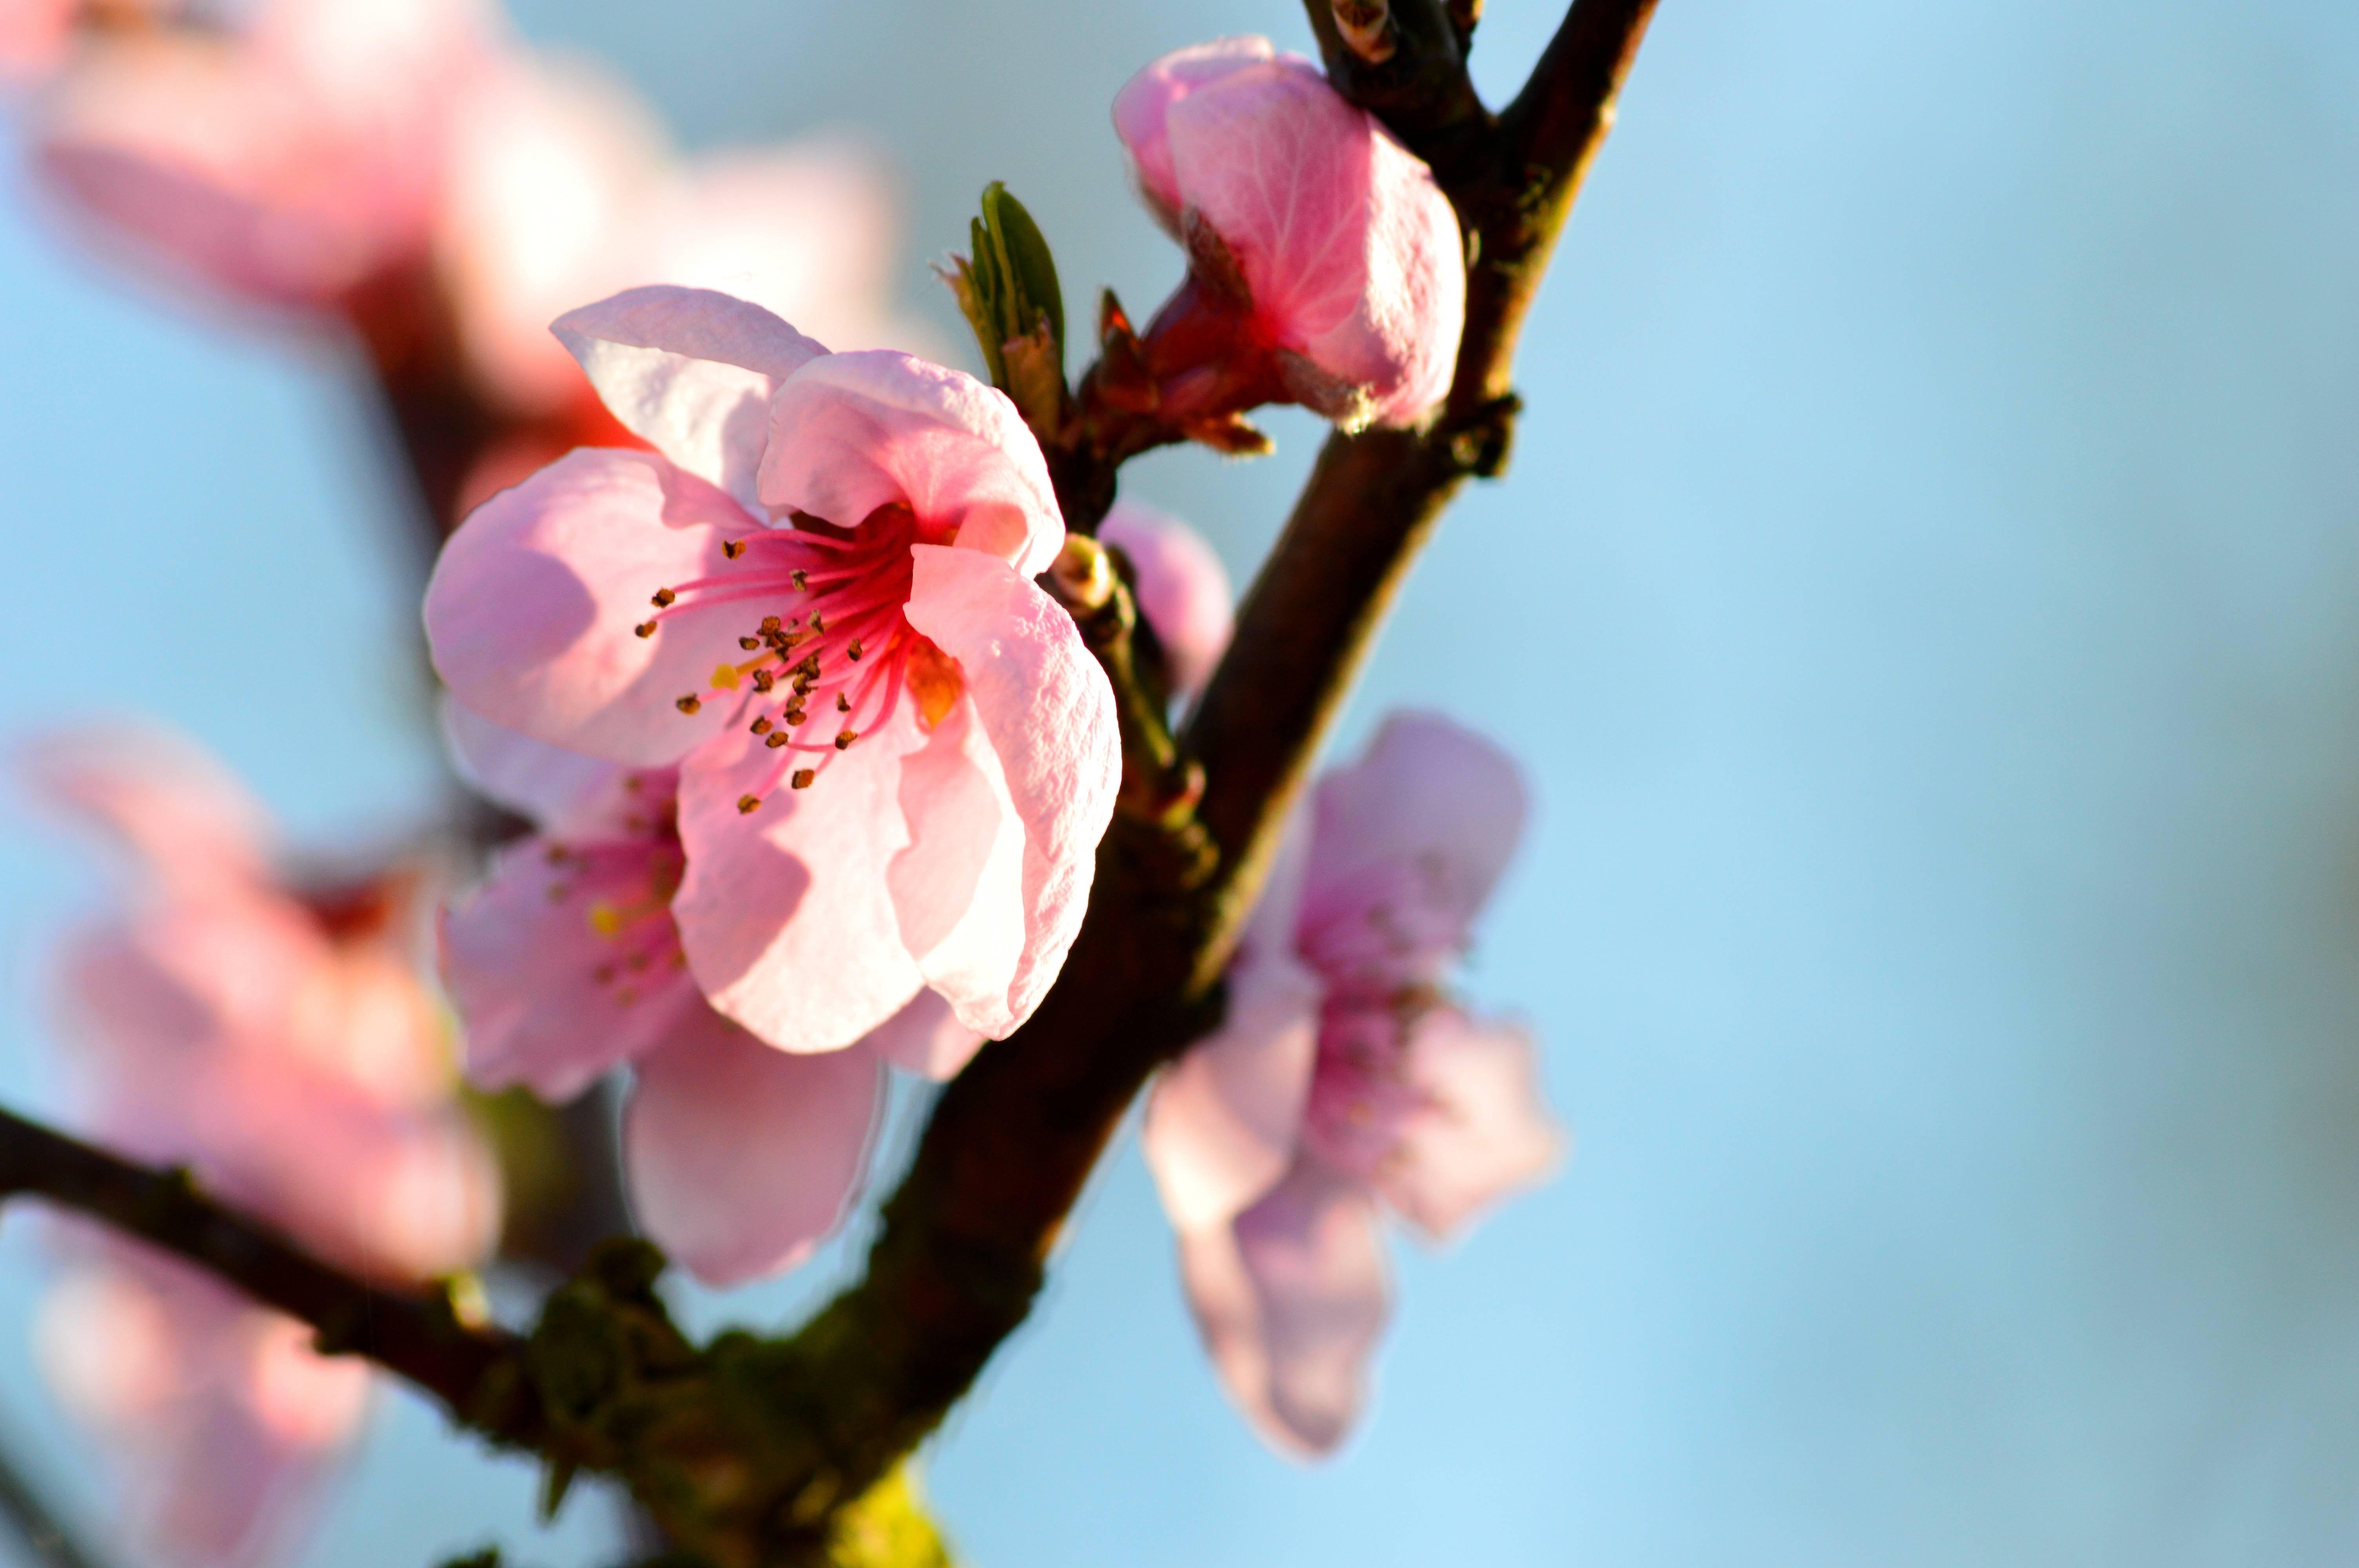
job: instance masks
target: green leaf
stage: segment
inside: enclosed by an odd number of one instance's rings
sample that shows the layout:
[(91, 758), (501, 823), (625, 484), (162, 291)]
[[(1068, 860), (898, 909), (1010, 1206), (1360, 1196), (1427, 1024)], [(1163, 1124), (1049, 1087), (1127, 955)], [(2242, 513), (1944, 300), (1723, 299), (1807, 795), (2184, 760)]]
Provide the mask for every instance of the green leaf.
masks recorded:
[(1015, 283), (1019, 312), (1006, 324), (1007, 339), (1026, 335), (1036, 330), (1040, 316), (1045, 314), (1053, 341), (1060, 354), (1065, 341), (1065, 321), (1060, 287), (1053, 257), (1044, 236), (1024, 206), (996, 180), (984, 191), (982, 202), (984, 218)]

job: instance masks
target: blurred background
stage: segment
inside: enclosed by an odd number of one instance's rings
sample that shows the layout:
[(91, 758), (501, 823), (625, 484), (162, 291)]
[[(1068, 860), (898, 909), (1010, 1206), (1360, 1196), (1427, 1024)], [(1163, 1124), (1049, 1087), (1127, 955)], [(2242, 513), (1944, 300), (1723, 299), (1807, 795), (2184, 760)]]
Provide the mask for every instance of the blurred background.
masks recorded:
[[(1103, 1172), (1038, 1314), (929, 1454), (930, 1488), (975, 1568), (1413, 1565), (2346, 1563), (2359, 1557), (2359, 18), (2346, 0), (1993, 0), (1976, 6), (1665, 0), (1521, 355), (1527, 413), (1513, 473), (1453, 512), (1353, 705), (1346, 747), (1390, 704), (1445, 706), (1524, 758), (1540, 816), (1474, 957), (1473, 994), (1536, 1019), (1575, 1159), (1441, 1259), (1408, 1251), (1372, 1421), (1335, 1463), (1307, 1470), (1268, 1455), (1220, 1400), (1182, 1308), (1168, 1232), (1134, 1149)], [(134, 707), (185, 726), (251, 778), (307, 846), (375, 845), (432, 811), (440, 785), (415, 659), (413, 551), (364, 405), (333, 356), (199, 322), (88, 267), (12, 172), (0, 205), (1, 733)], [(1289, 3), (518, 0), (535, 42), (595, 52), (649, 92), (690, 146), (842, 129), (886, 151), (904, 180), (908, 302), (965, 343), (924, 262), (959, 245), (979, 187), (1005, 178), (1055, 243), (1071, 298), (1111, 282), (1142, 315), (1179, 276), (1181, 259), (1129, 198), (1105, 106), (1127, 73), (1165, 49), (1237, 30), (1310, 47)], [(537, 1529), (531, 1470), (449, 1438), (425, 1405), (389, 1398), (307, 1562), (408, 1568), (494, 1539), (541, 1568), (611, 1562), (612, 1513), (593, 1493)], [(59, 929), (102, 897), (83, 853), (19, 811), (0, 836), (0, 1096), (56, 1108), (38, 967)], [(0, 1229), (0, 1415), (8, 1443), (78, 1519), (105, 1515), (88, 1442), (62, 1422), (33, 1369), (24, 1330), (48, 1265), (25, 1220)], [(1125, 481), (1202, 527), (1243, 582), (1275, 532), (1319, 433), (1289, 414), (1267, 461), (1158, 453)], [(1476, 74), (1495, 100), (1517, 82), (1557, 18), (1544, 0), (1490, 0)], [(785, 1283), (690, 1303), (696, 1323), (785, 1321), (842, 1272), (842, 1246)]]

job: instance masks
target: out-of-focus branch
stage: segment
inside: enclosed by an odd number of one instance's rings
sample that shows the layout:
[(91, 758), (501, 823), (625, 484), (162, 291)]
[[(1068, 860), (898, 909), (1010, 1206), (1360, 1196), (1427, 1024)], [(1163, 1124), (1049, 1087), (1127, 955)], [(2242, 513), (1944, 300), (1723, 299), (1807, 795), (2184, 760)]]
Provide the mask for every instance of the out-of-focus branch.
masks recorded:
[(0, 1510), (39, 1568), (99, 1568), (99, 1561), (79, 1543), (5, 1449), (0, 1449)]
[(314, 1327), (322, 1351), (364, 1356), (440, 1400), (460, 1420), (498, 1441), (533, 1446), (541, 1436), (535, 1402), (523, 1375), (523, 1340), (495, 1328), (465, 1322), (449, 1292), (419, 1297), (369, 1284), (322, 1263), (266, 1228), (200, 1193), (184, 1171), (149, 1171), (0, 1109), (0, 1195), (39, 1197), (107, 1223), (209, 1271), (257, 1300)]

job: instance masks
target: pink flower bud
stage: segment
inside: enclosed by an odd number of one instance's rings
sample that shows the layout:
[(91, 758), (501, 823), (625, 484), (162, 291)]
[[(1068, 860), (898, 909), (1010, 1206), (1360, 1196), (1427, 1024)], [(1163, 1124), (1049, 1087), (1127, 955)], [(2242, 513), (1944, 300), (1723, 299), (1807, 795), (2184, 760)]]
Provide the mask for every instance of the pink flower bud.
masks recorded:
[(1166, 415), (1180, 420), (1217, 419), (1265, 401), (1298, 401), (1349, 429), (1373, 423), (1413, 424), (1447, 393), (1464, 313), (1463, 245), (1454, 212), (1427, 168), (1367, 114), (1349, 104), (1309, 60), (1276, 53), (1266, 38), (1241, 37), (1176, 52), (1144, 69), (1118, 94), (1113, 114), (1147, 206), (1190, 254), (1190, 277), (1147, 329), (1147, 350)]

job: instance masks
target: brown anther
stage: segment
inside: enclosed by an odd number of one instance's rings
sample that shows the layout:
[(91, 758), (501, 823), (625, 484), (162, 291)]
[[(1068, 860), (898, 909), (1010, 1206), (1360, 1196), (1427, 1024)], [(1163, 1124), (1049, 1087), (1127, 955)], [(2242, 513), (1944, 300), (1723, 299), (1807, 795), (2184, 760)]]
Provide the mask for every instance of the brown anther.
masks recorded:
[(807, 573), (802, 569), (797, 568), (791, 574), (792, 586), (798, 590), (808, 590)]
[(610, 984), (616, 977), (616, 968), (612, 963), (602, 963), (593, 969), (593, 979), (600, 984)]
[(849, 713), (852, 709), (852, 705), (849, 700), (848, 694), (839, 690), (836, 701), (837, 711), (843, 713)]
[(780, 618), (776, 615), (763, 617), (758, 630), (766, 633), (775, 633), (781, 630), (782, 623)]
[(835, 748), (840, 751), (847, 751), (859, 738), (856, 732), (847, 729), (839, 732), (834, 739)]
[(723, 547), (724, 557), (731, 559), (735, 559), (743, 556), (748, 546), (743, 541), (723, 541)]
[(750, 727), (751, 733), (761, 735), (769, 733), (774, 727), (767, 717), (761, 717), (754, 720)]
[(784, 720), (790, 727), (799, 726), (807, 720), (807, 714), (800, 707), (787, 708), (783, 714)]
[(755, 651), (762, 645), (761, 641), (758, 637), (748, 635), (740, 637), (737, 641), (741, 649), (747, 651)]
[(766, 746), (772, 750), (783, 747), (789, 743), (789, 736), (782, 731), (770, 733), (766, 740)]
[(636, 634), (642, 639), (652, 637), (657, 628), (658, 622), (651, 619), (642, 623), (636, 624), (634, 628)]
[(818, 654), (814, 653), (807, 655), (797, 667), (798, 673), (814, 680), (818, 678), (821, 672), (821, 665)]
[(823, 613), (814, 611), (810, 618), (810, 625), (812, 632), (816, 633), (824, 633), (826, 627)]
[(789, 782), (792, 789), (799, 790), (809, 787), (815, 778), (815, 769), (802, 769), (792, 773)]
[(701, 710), (701, 699), (692, 693), (677, 698), (675, 706), (683, 714), (693, 715)]
[(848, 658), (853, 662), (857, 662), (861, 659), (863, 652), (861, 642), (857, 639), (853, 639), (849, 643), (846, 650)]
[(741, 796), (737, 804), (737, 808), (742, 815), (749, 815), (759, 807), (762, 798), (754, 795), (748, 794)]
[(757, 670), (752, 673), (751, 679), (756, 692), (769, 692), (775, 685), (775, 677), (767, 670)]
[(675, 602), (677, 596), (669, 588), (659, 588), (651, 598), (651, 603), (658, 608), (667, 607)]

